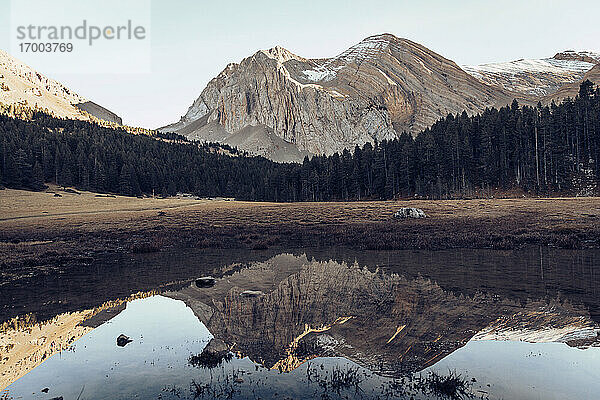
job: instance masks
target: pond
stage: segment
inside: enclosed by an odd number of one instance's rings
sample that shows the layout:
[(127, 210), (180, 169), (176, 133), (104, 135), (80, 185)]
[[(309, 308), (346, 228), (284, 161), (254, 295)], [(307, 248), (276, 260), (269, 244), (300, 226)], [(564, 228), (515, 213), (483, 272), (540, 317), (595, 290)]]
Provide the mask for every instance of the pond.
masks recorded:
[[(0, 334), (2, 398), (67, 399), (287, 398), (294, 399), (317, 398), (414, 399), (447, 398), (522, 399), (595, 399), (600, 389), (600, 351), (598, 293), (600, 252), (532, 248), (514, 251), (480, 250), (361, 252), (344, 249), (282, 249), (236, 253), (205, 250), (181, 254), (136, 255), (125, 259), (103, 260), (83, 271), (23, 279), (3, 286), (4, 320), (36, 311), (36, 315), (12, 320)], [(212, 275), (215, 280), (195, 281), (204, 275)], [(119, 335), (126, 335), (129, 339), (117, 345)]]

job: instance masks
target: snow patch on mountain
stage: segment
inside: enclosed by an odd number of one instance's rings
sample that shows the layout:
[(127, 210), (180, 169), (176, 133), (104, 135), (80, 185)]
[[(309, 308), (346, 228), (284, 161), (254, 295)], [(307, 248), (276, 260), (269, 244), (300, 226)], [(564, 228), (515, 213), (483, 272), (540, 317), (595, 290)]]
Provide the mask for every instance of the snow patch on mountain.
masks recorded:
[(380, 69), (378, 68), (377, 70), (381, 73), (390, 85), (397, 86), (396, 82), (395, 82), (384, 72)]
[(592, 51), (579, 51), (567, 50), (556, 54), (553, 58), (560, 60), (573, 60), (584, 61), (594, 63), (600, 63), (600, 53)]
[(552, 342), (565, 343), (578, 340), (588, 340), (597, 338), (600, 331), (600, 329), (592, 327), (570, 326), (564, 326), (560, 327), (545, 327), (540, 329), (516, 328), (509, 328), (497, 330), (487, 328), (477, 333), (472, 339), (474, 341), (493, 340), (508, 341), (521, 341), (533, 343), (548, 343)]
[(308, 80), (315, 82), (327, 82), (332, 80), (336, 78), (337, 71), (343, 67), (329, 68), (325, 65), (320, 65), (312, 69), (302, 71)]
[(348, 97), (347, 95), (342, 94), (339, 92), (333, 89), (329, 89), (327, 90), (333, 97), (342, 99)]
[(594, 63), (571, 58), (566, 56), (559, 59), (555, 58), (535, 59), (524, 59), (513, 61), (460, 67), (465, 71), (477, 79), (484, 83), (499, 86), (512, 91), (529, 94), (536, 96), (544, 96), (555, 92), (563, 85), (579, 81), (587, 71), (594, 67)]
[(354, 63), (359, 64), (369, 59), (376, 58), (390, 46), (390, 35), (386, 34), (382, 34), (369, 37), (365, 39), (336, 56), (325, 60), (314, 68), (302, 71), (308, 80), (315, 82), (326, 82), (331, 81), (336, 78), (338, 71), (350, 64)]
[(357, 44), (351, 47), (339, 55), (333, 58), (333, 60), (338, 60), (347, 63), (352, 63), (350, 62), (359, 63), (373, 57), (377, 57), (380, 53), (386, 50), (390, 46), (390, 41), (387, 34), (385, 34), (368, 37)]
[(308, 84), (304, 84), (292, 77), (289, 71), (282, 62), (278, 60), (277, 68), (282, 74), (300, 90), (307, 88), (311, 88), (317, 90), (322, 89), (324, 88), (320, 85), (310, 83)]
[(523, 59), (509, 62), (494, 63), (471, 66), (462, 66), (463, 70), (473, 75), (485, 73), (495, 73), (500, 74), (515, 75), (523, 73), (547, 73), (562, 74), (566, 71), (578, 72), (582, 73), (586, 72), (592, 68), (594, 64), (586, 62), (570, 60), (559, 60), (548, 58), (549, 59), (531, 60), (527, 60)]

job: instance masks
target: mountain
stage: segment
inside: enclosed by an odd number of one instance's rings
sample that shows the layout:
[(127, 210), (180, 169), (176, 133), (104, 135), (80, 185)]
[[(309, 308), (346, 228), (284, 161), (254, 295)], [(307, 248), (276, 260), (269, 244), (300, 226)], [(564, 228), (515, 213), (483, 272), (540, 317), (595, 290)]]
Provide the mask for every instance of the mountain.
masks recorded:
[(183, 117), (177, 123), (161, 128), (162, 132), (176, 132), (192, 138), (203, 140), (217, 132), (225, 138), (249, 126), (263, 126), (301, 152), (329, 154), (377, 140), (392, 139), (404, 131), (414, 135), (449, 113), (459, 113), (465, 110), (472, 115), (488, 107), (508, 104), (515, 96), (523, 100), (528, 98), (481, 82), (465, 72), (455, 63), (412, 41), (398, 38), (389, 33), (369, 37), (335, 57), (323, 59), (307, 59), (296, 55), (281, 47), (260, 51), (236, 64), (229, 64), (216, 78), (212, 79)]
[(596, 64), (600, 63), (600, 53), (593, 52), (587, 51), (581, 51), (577, 52), (572, 50), (567, 50), (556, 54), (553, 58), (557, 60), (567, 60), (585, 62), (589, 63)]
[(308, 152), (299, 150), (297, 146), (284, 140), (275, 134), (272, 129), (264, 125), (248, 125), (241, 129), (230, 134), (225, 129), (222, 125), (215, 121), (206, 123), (208, 115), (191, 123), (186, 125), (176, 133), (183, 135), (192, 140), (198, 140), (204, 142), (215, 142), (229, 145), (253, 155), (259, 155), (277, 162), (301, 162), (305, 156), (311, 155)]
[(280, 162), (295, 162), (302, 161), (306, 156), (310, 156), (309, 152), (300, 150), (293, 144), (284, 140), (275, 134), (272, 129), (263, 125), (257, 126), (253, 126), (249, 125), (230, 135), (223, 142), (242, 151), (246, 151), (251, 154), (259, 154), (273, 161)]
[(10, 105), (17, 104), (44, 109), (58, 117), (81, 119), (89, 119), (86, 113), (100, 119), (122, 125), (122, 119), (112, 112), (93, 102), (73, 92), (60, 83), (41, 74), (30, 67), (14, 58), (0, 49), (0, 103)]
[(544, 98), (543, 103), (549, 103), (553, 101), (558, 102), (568, 97), (573, 98), (579, 93), (580, 85), (582, 81), (588, 80), (596, 85), (600, 85), (600, 63), (593, 67), (593, 68), (586, 72), (584, 76), (578, 81), (564, 85), (559, 90), (552, 94)]
[(462, 66), (464, 70), (483, 83), (511, 91), (539, 97), (552, 95), (565, 85), (573, 84), (577, 86), (587, 72), (591, 70), (595, 65), (600, 63), (600, 54), (589, 52), (582, 52), (566, 51), (557, 54), (553, 57), (542, 59), (524, 59), (508, 62), (495, 63), (472, 66)]
[(265, 261), (250, 264), (217, 281), (212, 288), (199, 287), (194, 284), (162, 295), (184, 302), (218, 340), (222, 341), (233, 351), (269, 368), (288, 372), (314, 357), (329, 356), (347, 358), (375, 372), (393, 376), (423, 370), (465, 345), (470, 340), (519, 340), (531, 342), (558, 342), (577, 347), (597, 346), (600, 339), (597, 335), (600, 329), (585, 308), (556, 300), (528, 301), (524, 304), (501, 296), (479, 293), (469, 296), (445, 290), (436, 283), (421, 277), (412, 279), (378, 270), (373, 272), (356, 264), (350, 265), (331, 260), (325, 262), (311, 261), (304, 255), (280, 254)]

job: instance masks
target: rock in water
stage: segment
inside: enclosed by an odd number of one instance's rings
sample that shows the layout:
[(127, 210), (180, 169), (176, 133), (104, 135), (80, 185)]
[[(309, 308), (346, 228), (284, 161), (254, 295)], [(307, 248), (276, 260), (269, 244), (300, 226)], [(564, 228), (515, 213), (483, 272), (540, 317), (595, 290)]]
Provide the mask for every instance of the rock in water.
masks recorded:
[(228, 346), (220, 339), (214, 338), (210, 340), (210, 341), (207, 345), (203, 351), (205, 353), (210, 353), (214, 355), (221, 355), (225, 354), (229, 352), (229, 346)]
[(213, 338), (207, 345), (199, 355), (192, 355), (189, 359), (189, 363), (194, 366), (204, 368), (214, 368), (220, 365), (224, 362), (228, 362), (232, 358), (232, 354), (230, 353), (230, 349), (221, 339)]
[(396, 218), (404, 219), (409, 218), (425, 218), (428, 216), (421, 209), (410, 207), (404, 207), (400, 209), (394, 214), (395, 219)]
[(201, 277), (197, 279), (196, 279), (195, 283), (198, 288), (205, 288), (214, 286), (216, 282), (216, 279), (211, 276), (207, 276), (205, 277)]
[(123, 334), (121, 334), (117, 339), (117, 346), (122, 347), (123, 347), (129, 343), (132, 342), (132, 339), (131, 339), (127, 336)]
[(244, 297), (258, 297), (263, 295), (265, 294), (261, 291), (253, 290), (246, 290), (240, 293), (240, 295)]

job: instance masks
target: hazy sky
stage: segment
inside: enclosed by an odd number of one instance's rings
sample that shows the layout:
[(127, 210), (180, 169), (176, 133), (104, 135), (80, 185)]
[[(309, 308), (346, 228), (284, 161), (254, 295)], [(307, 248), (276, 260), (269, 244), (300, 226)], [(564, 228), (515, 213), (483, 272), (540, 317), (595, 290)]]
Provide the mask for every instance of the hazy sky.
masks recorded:
[[(475, 64), (524, 58), (544, 58), (566, 49), (600, 50), (600, 1), (529, 1), (525, 0), (465, 1), (452, 0), (436, 1), (395, 1), (391, 0), (341, 1), (228, 0), (224, 1), (186, 0), (153, 0), (151, 14), (152, 72), (139, 74), (48, 74), (82, 95), (119, 114), (127, 124), (155, 128), (177, 120), (198, 96), (209, 80), (215, 76), (230, 62), (237, 62), (258, 50), (280, 45), (303, 57), (317, 58), (334, 56), (369, 35), (386, 32), (418, 42), (460, 64)], [(0, 48), (9, 50), (8, 14), (9, 0), (0, 0)], [(31, 66), (44, 74), (44, 66), (41, 62)], [(99, 8), (103, 1), (92, 0)]]

